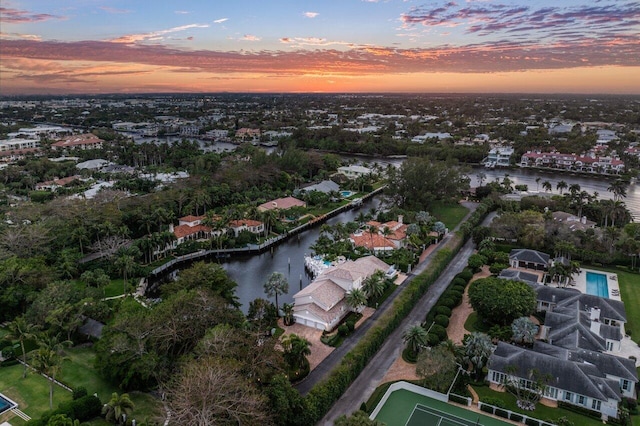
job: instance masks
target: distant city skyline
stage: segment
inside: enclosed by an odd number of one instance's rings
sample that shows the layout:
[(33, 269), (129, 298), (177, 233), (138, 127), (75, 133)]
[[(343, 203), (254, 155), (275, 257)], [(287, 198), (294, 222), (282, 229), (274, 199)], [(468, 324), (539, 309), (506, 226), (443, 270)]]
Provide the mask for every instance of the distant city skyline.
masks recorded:
[(640, 3), (636, 1), (587, 0), (548, 1), (470, 0), (443, 1), (421, 0), (330, 0), (320, 1), (270, 0), (198, 1), (82, 0), (2, 0), (0, 7), (0, 95), (184, 92), (433, 92), (591, 93), (640, 94)]

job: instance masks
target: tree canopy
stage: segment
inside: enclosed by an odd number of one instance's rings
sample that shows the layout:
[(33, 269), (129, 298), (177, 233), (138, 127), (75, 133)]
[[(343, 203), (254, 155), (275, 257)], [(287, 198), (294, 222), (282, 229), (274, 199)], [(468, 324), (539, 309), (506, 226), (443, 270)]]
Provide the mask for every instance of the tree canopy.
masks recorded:
[(489, 277), (474, 281), (470, 286), (468, 292), (471, 305), (483, 320), (492, 324), (509, 325), (517, 318), (530, 315), (535, 308), (536, 299), (536, 295), (533, 289), (525, 283), (517, 281), (501, 279), (496, 277)]

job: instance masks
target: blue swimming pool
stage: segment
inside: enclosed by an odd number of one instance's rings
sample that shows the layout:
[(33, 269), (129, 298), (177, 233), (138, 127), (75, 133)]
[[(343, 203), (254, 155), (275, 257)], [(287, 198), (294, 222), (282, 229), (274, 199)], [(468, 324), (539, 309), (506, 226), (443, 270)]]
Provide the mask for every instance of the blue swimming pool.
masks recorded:
[(353, 195), (355, 193), (352, 191), (345, 190), (340, 192), (343, 198), (347, 198)]
[(608, 298), (609, 296), (608, 284), (606, 275), (599, 273), (592, 272), (586, 271), (586, 290), (588, 294), (594, 295), (605, 298)]
[(4, 395), (0, 394), (0, 414), (4, 412), (12, 409), (16, 407), (18, 405), (17, 404), (6, 397)]

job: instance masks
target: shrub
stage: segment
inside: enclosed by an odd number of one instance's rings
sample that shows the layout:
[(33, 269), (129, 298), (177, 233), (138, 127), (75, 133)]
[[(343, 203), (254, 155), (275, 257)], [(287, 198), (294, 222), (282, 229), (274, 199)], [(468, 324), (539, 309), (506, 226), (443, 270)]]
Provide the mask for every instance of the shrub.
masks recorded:
[(436, 315), (444, 315), (448, 317), (450, 317), (452, 312), (453, 311), (449, 308), (445, 306), (436, 305), (433, 309), (433, 311), (435, 314)]
[(2, 352), (2, 356), (6, 359), (11, 359), (15, 358), (15, 349), (12, 347), (14, 346), (8, 346), (1, 349), (0, 350)]
[(487, 397), (482, 400), (483, 403), (487, 404), (492, 405), (499, 408), (505, 408), (507, 407), (505, 403), (501, 398), (495, 397)]
[(349, 329), (347, 325), (345, 324), (343, 324), (338, 327), (338, 333), (343, 336), (345, 336), (349, 334)]
[(72, 397), (73, 400), (76, 400), (81, 398), (87, 396), (87, 391), (85, 387), (81, 386), (79, 386), (73, 390)]
[(345, 323), (349, 331), (349, 332), (353, 332), (355, 328), (355, 322), (353, 321), (348, 321)]
[(510, 419), (517, 422), (521, 422), (524, 417), (522, 415), (515, 413), (512, 412)]
[(481, 410), (488, 413), (493, 413), (494, 409), (492, 406), (482, 404), (484, 405), (481, 406)]
[(447, 333), (446, 328), (438, 324), (434, 324), (431, 328), (430, 333), (432, 333), (437, 335), (439, 339), (439, 341), (443, 341), (447, 339)]
[(471, 269), (469, 268), (464, 268), (462, 272), (458, 273), (456, 276), (456, 278), (460, 278), (464, 279), (467, 284), (472, 278), (473, 276), (473, 273)]
[(455, 308), (457, 305), (456, 301), (453, 299), (449, 297), (444, 297), (444, 294), (443, 296), (439, 301), (438, 303), (443, 306), (447, 307), (451, 309)]
[(451, 283), (452, 286), (463, 285), (461, 286), (466, 287), (467, 281), (463, 278), (456, 276), (457, 277), (453, 279)]
[(427, 336), (427, 344), (432, 347), (438, 345), (441, 341), (438, 335), (435, 334), (430, 332)]
[(435, 320), (435, 324), (439, 325), (445, 328), (449, 325), (449, 317), (445, 315), (441, 315), (440, 313), (440, 315), (436, 315)]
[(503, 409), (497, 408), (494, 412), (494, 414), (500, 417), (507, 418), (508, 418), (508, 412)]

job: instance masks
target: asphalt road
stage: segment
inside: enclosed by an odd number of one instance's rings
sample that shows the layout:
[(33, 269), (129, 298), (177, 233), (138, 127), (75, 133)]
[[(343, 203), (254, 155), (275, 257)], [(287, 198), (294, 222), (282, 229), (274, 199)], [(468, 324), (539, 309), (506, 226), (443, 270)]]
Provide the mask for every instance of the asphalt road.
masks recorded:
[(343, 414), (348, 415), (359, 409), (361, 403), (367, 400), (381, 382), (384, 376), (396, 359), (400, 356), (404, 346), (402, 335), (405, 329), (410, 325), (424, 321), (426, 315), (435, 304), (440, 296), (446, 289), (448, 285), (455, 275), (463, 270), (467, 263), (469, 256), (473, 253), (474, 247), (473, 241), (469, 240), (462, 248), (435, 282), (427, 291), (414, 308), (398, 327), (386, 340), (384, 344), (352, 384), (318, 424), (328, 426), (333, 425), (336, 418)]

